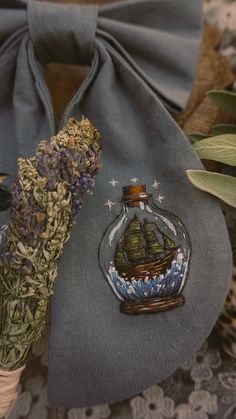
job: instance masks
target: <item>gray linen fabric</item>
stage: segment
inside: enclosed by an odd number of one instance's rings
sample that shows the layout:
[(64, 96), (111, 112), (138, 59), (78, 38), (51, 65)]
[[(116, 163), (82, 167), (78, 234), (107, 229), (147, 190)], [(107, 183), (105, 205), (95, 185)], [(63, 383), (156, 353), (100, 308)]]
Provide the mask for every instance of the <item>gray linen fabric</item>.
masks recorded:
[[(49, 401), (56, 406), (84, 406), (117, 401), (131, 396), (164, 379), (192, 354), (208, 335), (221, 309), (227, 290), (231, 267), (230, 245), (221, 209), (215, 198), (194, 188), (186, 177), (186, 169), (201, 169), (202, 165), (182, 132), (167, 112), (166, 107), (178, 111), (184, 108), (189, 96), (194, 78), (201, 36), (202, 16), (202, 5), (200, 0), (128, 0), (100, 7), (94, 6), (59, 5), (36, 1), (0, 1), (0, 170), (16, 175), (16, 156), (32, 156), (41, 137), (50, 137), (55, 131), (53, 110), (50, 95), (43, 77), (40, 61), (56, 61), (91, 65), (90, 73), (66, 109), (60, 125), (70, 116), (79, 118), (83, 115), (91, 119), (102, 135), (102, 168), (97, 176), (94, 194), (86, 197), (79, 220), (66, 247), (59, 265), (58, 277), (52, 302), (49, 356)], [(184, 222), (189, 234), (192, 250), (189, 277), (184, 290), (186, 302), (182, 307), (168, 312), (131, 316), (120, 313), (119, 302), (108, 285), (99, 266), (98, 249), (105, 230), (120, 212), (121, 189), (135, 177), (149, 186), (156, 178), (160, 183), (161, 191), (165, 198), (162, 207), (176, 214)], [(110, 211), (105, 204), (108, 198), (115, 202)], [(109, 183), (113, 178), (120, 180), (115, 188)], [(1, 223), (7, 221), (7, 213), (1, 213)]]

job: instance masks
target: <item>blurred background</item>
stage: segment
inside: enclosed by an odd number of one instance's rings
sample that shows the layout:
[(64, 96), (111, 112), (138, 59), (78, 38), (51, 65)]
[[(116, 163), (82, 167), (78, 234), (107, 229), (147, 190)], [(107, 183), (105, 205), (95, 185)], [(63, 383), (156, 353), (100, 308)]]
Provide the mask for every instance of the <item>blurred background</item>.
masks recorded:
[[(47, 401), (47, 349), (49, 324), (40, 342), (34, 345), (32, 359), (27, 366), (18, 389), (19, 397), (8, 419), (86, 419), (118, 418), (127, 419), (164, 419), (168, 418), (185, 419), (232, 419), (236, 417), (236, 276), (232, 282), (223, 312), (207, 342), (168, 379), (131, 399), (111, 406), (107, 405), (80, 409), (54, 409), (49, 407)], [(197, 133), (210, 134), (213, 124), (234, 124), (235, 116), (220, 107), (205, 94), (212, 89), (224, 89), (236, 91), (236, 1), (224, 0), (204, 0), (205, 26), (197, 77), (187, 109), (181, 114), (175, 117), (178, 123), (193, 143)], [(89, 68), (61, 64), (51, 63), (43, 66), (44, 74), (53, 99), (57, 124), (68, 102), (79, 87), (87, 74)], [(236, 209), (222, 203), (230, 235), (235, 263), (236, 247)], [(232, 169), (213, 161), (204, 161), (205, 167), (210, 170), (234, 175)], [(95, 1), (57, 0), (62, 3), (78, 3), (89, 4)], [(106, 3), (108, 0), (100, 0), (96, 3)]]

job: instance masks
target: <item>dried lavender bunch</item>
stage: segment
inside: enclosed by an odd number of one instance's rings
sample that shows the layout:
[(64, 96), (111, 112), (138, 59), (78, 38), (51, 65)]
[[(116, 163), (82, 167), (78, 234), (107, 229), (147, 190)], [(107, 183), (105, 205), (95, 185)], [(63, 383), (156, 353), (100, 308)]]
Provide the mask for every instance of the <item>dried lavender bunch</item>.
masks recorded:
[(63, 250), (63, 246), (70, 236), (72, 226), (81, 209), (83, 196), (94, 184), (94, 177), (98, 170), (98, 162), (100, 154), (99, 134), (88, 119), (82, 119), (79, 123), (71, 117), (64, 128), (49, 141), (41, 141), (34, 157), (27, 159), (18, 159), (19, 171), (18, 178), (12, 188), (12, 199), (9, 222), (3, 251), (0, 255), (0, 313), (1, 317), (0, 332), (0, 368), (11, 371), (18, 368), (26, 362), (26, 358), (32, 343), (39, 338), (44, 328), (46, 312), (49, 299), (53, 291), (54, 282), (57, 275), (57, 264)]

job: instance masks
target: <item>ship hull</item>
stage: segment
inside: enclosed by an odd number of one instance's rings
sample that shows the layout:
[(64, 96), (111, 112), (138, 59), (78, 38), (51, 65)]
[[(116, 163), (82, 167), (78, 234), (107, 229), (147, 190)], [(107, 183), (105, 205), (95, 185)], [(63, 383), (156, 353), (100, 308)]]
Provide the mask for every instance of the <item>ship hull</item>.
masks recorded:
[(139, 263), (141, 264), (119, 267), (117, 269), (118, 274), (125, 280), (130, 281), (132, 278), (145, 280), (146, 277), (152, 278), (160, 276), (162, 274), (164, 275), (169, 268), (170, 270), (172, 262), (176, 255), (176, 249), (175, 249), (162, 259), (153, 262), (143, 263)]

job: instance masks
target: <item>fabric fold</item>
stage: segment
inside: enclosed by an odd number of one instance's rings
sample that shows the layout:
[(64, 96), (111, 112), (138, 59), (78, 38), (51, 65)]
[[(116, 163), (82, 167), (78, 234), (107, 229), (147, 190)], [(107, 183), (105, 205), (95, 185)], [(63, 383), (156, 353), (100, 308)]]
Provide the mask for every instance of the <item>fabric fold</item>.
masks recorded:
[[(157, 0), (124, 1), (102, 6), (65, 5), (31, 0), (20, 0), (9, 2), (3, 2), (0, 17), (0, 80), (9, 80), (8, 84), (4, 83), (3, 90), (0, 95), (4, 101), (4, 91), (13, 101), (15, 124), (12, 124), (12, 135), (17, 137), (19, 155), (29, 156), (32, 143), (28, 147), (25, 138), (25, 131), (37, 143), (42, 136), (52, 135), (55, 129), (55, 124), (50, 95), (43, 77), (40, 61), (51, 61), (86, 64), (90, 66), (95, 54), (96, 36), (107, 50), (111, 47), (124, 59), (122, 66), (130, 65), (143, 79), (169, 109), (179, 111), (185, 106), (190, 94), (196, 69), (202, 21), (201, 16), (201, 2), (190, 2), (183, 0), (181, 9), (175, 1), (164, 2)], [(14, 152), (8, 161), (0, 158), (2, 170), (16, 174), (16, 156)], [(166, 26), (164, 17), (168, 13), (168, 25)], [(35, 124), (33, 115), (36, 115), (39, 122)], [(37, 92), (31, 94), (34, 84)], [(74, 98), (67, 108), (71, 109)], [(178, 55), (174, 49), (178, 44)], [(4, 146), (4, 137), (0, 146)], [(184, 22), (183, 26), (178, 22)]]
[[(39, 58), (42, 62), (51, 62), (49, 61), (90, 65), (94, 49), (93, 47), (97, 22), (98, 6), (68, 5), (58, 4), (57, 6), (53, 3), (34, 1), (30, 1), (28, 7), (28, 24), (30, 36)], [(68, 28), (68, 21), (70, 24)]]

